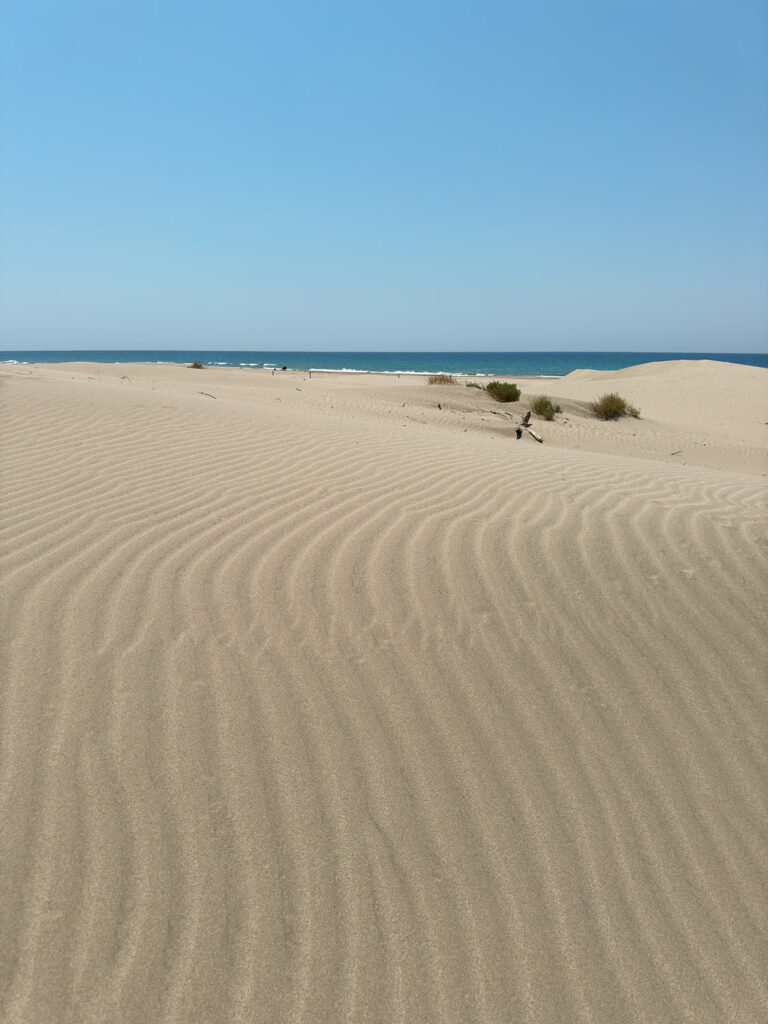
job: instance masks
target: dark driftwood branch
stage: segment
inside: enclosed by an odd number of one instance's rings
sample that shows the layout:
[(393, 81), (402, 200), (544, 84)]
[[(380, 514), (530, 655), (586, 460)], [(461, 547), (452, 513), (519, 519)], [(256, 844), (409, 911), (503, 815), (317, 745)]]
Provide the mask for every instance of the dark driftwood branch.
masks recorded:
[[(531, 413), (529, 410), (524, 416), (519, 427), (516, 428), (516, 438), (521, 439), (524, 428), (538, 443), (543, 443), (543, 438), (534, 431), (530, 423)], [(511, 414), (506, 414), (509, 418), (513, 418)]]

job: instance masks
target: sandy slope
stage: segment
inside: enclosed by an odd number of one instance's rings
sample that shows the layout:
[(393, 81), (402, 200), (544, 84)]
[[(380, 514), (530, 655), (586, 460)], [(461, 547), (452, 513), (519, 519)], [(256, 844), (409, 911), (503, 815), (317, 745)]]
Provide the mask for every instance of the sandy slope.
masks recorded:
[[(164, 367), (15, 367), (1, 381), (4, 682), (0, 723), (0, 1019), (4, 1022), (533, 1022), (763, 1022), (768, 998), (768, 723), (763, 632), (766, 616), (765, 372), (714, 364), (660, 365), (612, 379), (582, 372), (546, 389), (562, 397), (567, 422), (541, 425), (546, 444), (512, 440), (514, 423), (473, 389), (434, 389), (413, 381), (283, 376)], [(643, 408), (644, 420), (604, 425), (583, 415), (594, 390), (619, 390)], [(691, 443), (687, 465), (671, 453), (680, 437)]]

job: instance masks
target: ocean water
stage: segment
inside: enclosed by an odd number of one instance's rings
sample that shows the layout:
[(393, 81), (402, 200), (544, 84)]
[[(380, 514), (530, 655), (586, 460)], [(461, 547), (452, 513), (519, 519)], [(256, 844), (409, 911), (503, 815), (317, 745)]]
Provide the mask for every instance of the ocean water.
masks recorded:
[(768, 353), (590, 352), (346, 352), (319, 351), (307, 352), (289, 351), (111, 350), (60, 350), (56, 351), (0, 351), (0, 363), (49, 363), (85, 361), (107, 363), (149, 362), (154, 363), (189, 363), (196, 359), (208, 365), (244, 368), (286, 367), (299, 370), (318, 369), (353, 372), (411, 373), (415, 374), (443, 372), (464, 375), (559, 377), (577, 369), (615, 370), (642, 363), (663, 360), (714, 360), (768, 368)]

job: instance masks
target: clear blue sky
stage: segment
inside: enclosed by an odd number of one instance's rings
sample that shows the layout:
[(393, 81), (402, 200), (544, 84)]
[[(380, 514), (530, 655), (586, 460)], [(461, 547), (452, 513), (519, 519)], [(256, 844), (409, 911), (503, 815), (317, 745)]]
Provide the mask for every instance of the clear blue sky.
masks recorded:
[(425, 0), (236, 2), (232, 0), (5, 0), (0, 10), (2, 149), (0, 196), (2, 239), (0, 348), (221, 348), (478, 350), (571, 349), (754, 351), (768, 348), (768, 5), (762, 0)]

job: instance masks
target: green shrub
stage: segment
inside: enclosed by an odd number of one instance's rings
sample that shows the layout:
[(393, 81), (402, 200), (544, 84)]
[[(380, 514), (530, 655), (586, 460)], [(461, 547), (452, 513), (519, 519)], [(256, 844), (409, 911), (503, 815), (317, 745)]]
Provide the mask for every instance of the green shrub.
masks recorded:
[(497, 401), (505, 403), (516, 402), (520, 396), (520, 390), (517, 385), (498, 381), (493, 381), (488, 383), (485, 389), (489, 395)]
[(433, 374), (428, 379), (428, 384), (433, 385), (452, 385), (458, 383), (453, 376), (449, 374)]
[(532, 401), (531, 406), (532, 411), (538, 415), (549, 421), (553, 420), (555, 415), (561, 412), (561, 407), (557, 404), (553, 404), (551, 398), (545, 395), (536, 396)]
[(617, 419), (626, 415), (630, 415), (636, 418), (640, 415), (639, 409), (628, 404), (624, 398), (614, 392), (606, 394), (590, 404), (591, 411), (599, 418), (606, 420)]
[(192, 364), (190, 364), (189, 368), (199, 369), (203, 369), (204, 368), (204, 364), (198, 360), (194, 360)]
[(483, 390), (483, 386), (478, 383), (474, 382), (468, 382), (464, 385), (469, 388), (475, 388), (481, 390)]

